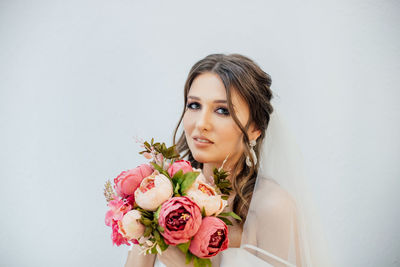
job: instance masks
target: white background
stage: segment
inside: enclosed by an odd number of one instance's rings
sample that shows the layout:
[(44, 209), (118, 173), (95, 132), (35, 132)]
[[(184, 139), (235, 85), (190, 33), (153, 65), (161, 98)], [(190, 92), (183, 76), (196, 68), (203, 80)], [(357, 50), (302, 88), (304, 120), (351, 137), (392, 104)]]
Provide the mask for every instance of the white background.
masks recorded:
[(122, 266), (126, 261), (127, 247), (113, 247), (110, 239), (111, 229), (104, 225), (106, 206), (102, 191), (104, 182), (115, 177), (123, 170), (132, 168), (142, 162), (134, 136), (155, 137), (170, 144), (173, 130), (183, 107), (183, 86), (190, 67), (198, 60), (212, 53), (241, 53), (255, 60), (273, 79), (272, 87), (279, 105), (303, 152), (314, 199), (321, 214), (331, 255), (337, 266), (400, 266), (400, 214), (398, 193), (400, 186), (400, 110), (399, 106), (400, 60), (400, 6), (398, 1), (316, 1), (138, 1), (134, 0), (58, 1), (33, 1), (1, 0), (0, 5), (0, 202), (0, 266)]

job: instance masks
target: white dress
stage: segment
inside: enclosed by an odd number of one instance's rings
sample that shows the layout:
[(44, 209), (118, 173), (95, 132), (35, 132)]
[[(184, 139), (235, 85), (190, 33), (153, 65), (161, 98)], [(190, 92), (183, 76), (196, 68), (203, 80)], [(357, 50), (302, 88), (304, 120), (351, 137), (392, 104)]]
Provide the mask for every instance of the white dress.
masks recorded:
[[(220, 267), (242, 267), (246, 266), (259, 267), (274, 267), (266, 262), (262, 260), (245, 249), (243, 248), (229, 248), (221, 253), (221, 260)], [(289, 266), (295, 266), (288, 262), (258, 248), (251, 246), (245, 245), (245, 247), (256, 250), (260, 253), (265, 254), (270, 257), (283, 264)], [(154, 267), (166, 267), (162, 262), (158, 260), (157, 256), (155, 262)]]

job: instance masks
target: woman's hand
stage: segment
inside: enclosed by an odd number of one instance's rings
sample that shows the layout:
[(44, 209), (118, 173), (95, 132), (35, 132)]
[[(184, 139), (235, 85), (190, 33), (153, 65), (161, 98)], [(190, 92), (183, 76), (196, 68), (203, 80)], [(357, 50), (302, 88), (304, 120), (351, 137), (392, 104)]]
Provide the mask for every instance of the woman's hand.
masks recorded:
[(190, 267), (194, 266), (192, 261), (189, 265), (185, 263), (186, 260), (185, 255), (179, 248), (170, 245), (161, 255), (158, 254), (157, 256), (160, 261), (168, 267)]
[(140, 253), (140, 249), (138, 245), (133, 245), (131, 250), (129, 251), (127, 260), (125, 264), (125, 267), (153, 267), (154, 265), (155, 259), (155, 255), (153, 254), (143, 255), (143, 253)]
[[(162, 254), (157, 256), (160, 261), (168, 267), (194, 267), (193, 260), (190, 264), (186, 264), (186, 258), (184, 253), (178, 248), (174, 246), (169, 246)], [(211, 257), (212, 266), (214, 267), (218, 267), (220, 264), (220, 254), (219, 254), (212, 258)]]

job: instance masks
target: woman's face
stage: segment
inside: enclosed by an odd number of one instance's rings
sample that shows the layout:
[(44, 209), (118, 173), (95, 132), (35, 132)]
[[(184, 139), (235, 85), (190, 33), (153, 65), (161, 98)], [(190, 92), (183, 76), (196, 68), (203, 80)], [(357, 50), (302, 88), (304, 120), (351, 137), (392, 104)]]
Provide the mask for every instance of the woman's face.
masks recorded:
[[(236, 162), (240, 157), (244, 150), (244, 145), (242, 139), (242, 133), (230, 114), (228, 110), (227, 99), (224, 84), (217, 74), (208, 72), (198, 75), (193, 81), (188, 93), (187, 106), (183, 119), (183, 123), (186, 139), (190, 150), (195, 160), (202, 163), (213, 163), (220, 166), (229, 153), (228, 162), (232, 164)], [(231, 99), (236, 115), (243, 126), (246, 125), (249, 118), (249, 107), (243, 98), (239, 96), (236, 90), (231, 90)], [(259, 135), (260, 131), (254, 131), (254, 127), (250, 127), (248, 132), (250, 140), (256, 139)]]

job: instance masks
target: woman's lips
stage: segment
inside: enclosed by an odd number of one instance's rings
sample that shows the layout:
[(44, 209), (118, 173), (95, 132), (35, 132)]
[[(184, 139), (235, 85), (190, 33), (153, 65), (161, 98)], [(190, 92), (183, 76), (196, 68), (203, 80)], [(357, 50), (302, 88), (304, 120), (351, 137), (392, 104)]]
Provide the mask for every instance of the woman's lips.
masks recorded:
[(201, 147), (205, 147), (209, 146), (213, 144), (213, 142), (205, 138), (200, 137), (196, 136), (194, 138), (193, 136), (194, 143), (196, 146)]

